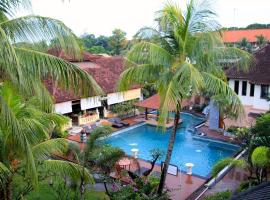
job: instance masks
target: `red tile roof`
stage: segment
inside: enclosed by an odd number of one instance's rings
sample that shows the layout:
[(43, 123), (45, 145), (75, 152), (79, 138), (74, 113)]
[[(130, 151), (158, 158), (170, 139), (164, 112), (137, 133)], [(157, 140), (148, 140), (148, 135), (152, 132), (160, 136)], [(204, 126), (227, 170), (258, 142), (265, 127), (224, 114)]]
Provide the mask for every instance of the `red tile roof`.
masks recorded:
[(61, 89), (55, 85), (51, 79), (48, 79), (44, 81), (44, 83), (51, 95), (53, 96), (55, 103), (59, 103), (64, 102), (76, 100), (80, 99), (80, 97), (76, 96), (71, 92), (68, 92)]
[(55, 56), (63, 59), (67, 61), (73, 62), (88, 61), (94, 61), (99, 58), (103, 56), (99, 55), (94, 55), (84, 51), (81, 56), (81, 58), (75, 58), (75, 56), (67, 55), (64, 51), (59, 48), (53, 48), (49, 49), (47, 53), (48, 53)]
[[(136, 103), (133, 105), (137, 105), (136, 106), (145, 108), (158, 110), (160, 107), (160, 96), (157, 94), (154, 95), (146, 99)], [(181, 104), (182, 107), (185, 107), (190, 105), (190, 100), (186, 100), (188, 99), (184, 100), (183, 100)], [(175, 110), (175, 106), (171, 105), (169, 109), (169, 111), (173, 111)]]
[(258, 84), (263, 84), (270, 85), (270, 45), (266, 45), (266, 46), (254, 54), (255, 60), (256, 58), (256, 63), (250, 67), (248, 71), (246, 72), (239, 70), (238, 70), (236, 66), (229, 68), (226, 72), (228, 78), (235, 79), (244, 79), (250, 81), (251, 83)]
[(236, 43), (240, 41), (244, 38), (245, 38), (250, 42), (256, 42), (257, 40), (256, 36), (258, 36), (262, 35), (268, 40), (270, 40), (270, 29), (253, 29), (251, 30), (232, 30), (224, 31), (222, 34), (223, 39), (224, 43)]
[[(116, 88), (118, 80), (120, 75), (124, 70), (123, 57), (119, 56), (107, 57), (97, 55), (93, 55), (84, 51), (83, 55), (83, 59), (80, 63), (78, 59), (72, 59), (64, 53), (56, 49), (52, 49), (47, 52), (53, 55), (57, 56), (63, 59), (66, 59), (77, 65), (84, 70), (90, 74), (96, 81), (102, 89), (105, 94), (116, 92)], [(46, 80), (45, 83), (49, 91), (53, 96), (56, 103), (68, 101), (77, 100), (81, 97), (76, 97), (70, 92), (64, 91), (53, 84), (51, 80)], [(139, 88), (135, 86), (134, 88)]]

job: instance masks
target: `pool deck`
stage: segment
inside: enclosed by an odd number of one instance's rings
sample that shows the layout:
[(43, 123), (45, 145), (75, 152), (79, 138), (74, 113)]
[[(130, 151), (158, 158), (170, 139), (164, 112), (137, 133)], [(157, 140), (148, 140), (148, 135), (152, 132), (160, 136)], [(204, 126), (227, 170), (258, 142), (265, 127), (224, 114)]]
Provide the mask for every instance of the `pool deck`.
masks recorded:
[[(184, 173), (178, 173), (178, 175), (176, 176), (169, 174), (167, 174), (166, 181), (165, 183), (167, 188), (170, 190), (170, 195), (171, 199), (176, 200), (184, 200), (188, 197), (196, 190), (202, 185), (205, 183), (206, 179), (200, 178), (196, 176), (191, 175), (187, 175), (187, 174), (183, 172)], [(138, 159), (140, 166), (141, 167), (150, 168), (151, 164), (150, 163), (140, 159)], [(161, 168), (159, 165), (155, 165), (154, 170), (152, 170), (160, 173), (161, 172)], [(131, 170), (136, 170), (136, 164), (131, 164)]]
[[(176, 176), (167, 173), (166, 184), (166, 188), (170, 190), (171, 199), (176, 200), (184, 200), (186, 199), (206, 182), (206, 179), (199, 177), (195, 175), (187, 175), (184, 171)], [(235, 143), (230, 137), (224, 136), (216, 131), (212, 131), (206, 125), (199, 127), (199, 131), (207, 133), (207, 136), (217, 140), (221, 140), (226, 142)], [(145, 122), (144, 115), (137, 116), (131, 117), (122, 121), (128, 122), (131, 126), (143, 122)], [(67, 140), (68, 139), (75, 142), (78, 142), (81, 149), (84, 149), (85, 144), (80, 142), (80, 134), (73, 136), (68, 136)], [(224, 180), (224, 183), (230, 184), (233, 188), (235, 181), (239, 184), (237, 180), (232, 180), (231, 176), (227, 175), (221, 180)], [(150, 168), (151, 163), (144, 160), (138, 159), (140, 167)], [(159, 165), (155, 165), (154, 170), (152, 170), (160, 173), (161, 169)], [(137, 165), (135, 164), (131, 164), (131, 171), (134, 170), (135, 172)], [(224, 187), (221, 181), (220, 185), (222, 186), (217, 185), (217, 188)], [(114, 127), (114, 132), (122, 129), (115, 129)], [(208, 191), (207, 194), (211, 193), (211, 191)]]

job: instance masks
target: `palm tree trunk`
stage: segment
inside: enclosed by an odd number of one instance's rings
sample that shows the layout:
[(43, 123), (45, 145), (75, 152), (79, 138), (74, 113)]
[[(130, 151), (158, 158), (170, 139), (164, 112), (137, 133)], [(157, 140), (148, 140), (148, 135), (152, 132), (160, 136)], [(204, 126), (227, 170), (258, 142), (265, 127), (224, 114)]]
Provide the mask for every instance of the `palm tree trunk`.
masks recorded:
[(6, 186), (6, 200), (12, 200), (12, 180), (13, 182), (12, 176), (9, 176)]
[(172, 153), (175, 139), (177, 130), (180, 117), (180, 109), (178, 106), (175, 115), (174, 122), (174, 126), (171, 133), (169, 142), (166, 157), (165, 162), (162, 169), (160, 181), (158, 189), (158, 194), (161, 195), (164, 187), (167, 173), (169, 165), (171, 158)]

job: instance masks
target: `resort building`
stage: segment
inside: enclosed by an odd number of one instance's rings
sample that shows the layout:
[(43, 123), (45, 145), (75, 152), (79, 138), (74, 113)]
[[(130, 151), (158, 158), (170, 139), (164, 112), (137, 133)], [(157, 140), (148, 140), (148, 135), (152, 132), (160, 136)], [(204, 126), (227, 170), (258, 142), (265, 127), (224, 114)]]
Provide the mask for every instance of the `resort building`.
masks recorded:
[(245, 106), (249, 106), (254, 109), (258, 109), (264, 111), (269, 110), (270, 103), (268, 100), (270, 93), (270, 45), (266, 45), (265, 47), (254, 53), (255, 63), (251, 66), (249, 70), (247, 71), (238, 70), (236, 66), (233, 67), (227, 70), (226, 73), (229, 80), (229, 84), (232, 89), (236, 92)]
[(238, 43), (244, 38), (246, 38), (248, 42), (253, 44), (256, 45), (258, 36), (262, 36), (267, 40), (269, 41), (270, 39), (270, 29), (248, 29), (246, 30), (231, 30), (223, 31), (222, 36), (224, 43), (229, 44), (233, 44)]
[(119, 56), (107, 57), (99, 55), (93, 55), (87, 52), (84, 52), (82, 62), (67, 55), (62, 51), (58, 49), (52, 49), (47, 52), (53, 55), (59, 57), (75, 64), (88, 73), (92, 76), (102, 89), (105, 95), (101, 96), (91, 96), (84, 98), (79, 97), (72, 94), (72, 93), (59, 88), (59, 87), (50, 80), (46, 80), (45, 83), (49, 91), (52, 95), (54, 99), (55, 103), (54, 107), (56, 113), (64, 114), (68, 116), (72, 119), (72, 122), (78, 125), (81, 125), (97, 121), (98, 119), (109, 116), (109, 110), (112, 105), (124, 102), (141, 98), (141, 91), (140, 87), (134, 87), (130, 90), (123, 92), (117, 92), (117, 84), (120, 75), (124, 69), (123, 61), (123, 57)]

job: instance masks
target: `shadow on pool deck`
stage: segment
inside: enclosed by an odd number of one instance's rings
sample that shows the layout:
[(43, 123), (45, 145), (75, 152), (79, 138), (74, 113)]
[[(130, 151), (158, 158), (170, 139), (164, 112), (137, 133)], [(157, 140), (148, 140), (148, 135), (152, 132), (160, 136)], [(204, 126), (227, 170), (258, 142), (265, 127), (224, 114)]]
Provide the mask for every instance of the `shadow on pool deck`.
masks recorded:
[[(200, 178), (196, 176), (191, 175), (191, 176), (184, 173), (178, 173), (178, 176), (167, 174), (166, 183), (166, 187), (171, 191), (170, 194), (172, 199), (175, 200), (184, 200), (189, 196), (202, 185), (204, 184), (206, 180), (202, 178)], [(150, 163), (140, 159), (138, 159), (140, 166), (141, 167), (150, 168), (151, 164)], [(161, 169), (159, 165), (155, 165), (154, 170), (154, 171), (161, 172)], [(131, 170), (135, 170), (137, 169), (133, 166), (136, 166), (136, 164), (131, 164)]]

